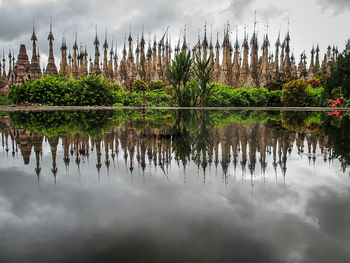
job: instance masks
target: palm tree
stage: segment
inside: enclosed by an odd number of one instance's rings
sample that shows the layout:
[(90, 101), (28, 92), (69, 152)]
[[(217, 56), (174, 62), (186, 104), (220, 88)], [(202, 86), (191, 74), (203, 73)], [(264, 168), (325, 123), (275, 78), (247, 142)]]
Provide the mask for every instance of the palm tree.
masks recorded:
[(196, 77), (199, 83), (200, 92), (197, 101), (197, 106), (205, 106), (207, 103), (208, 98), (210, 90), (210, 88), (208, 85), (212, 80), (214, 76), (214, 65), (210, 60), (210, 58), (202, 60), (198, 55), (196, 59), (194, 67), (194, 74)]
[(174, 87), (175, 93), (175, 102), (177, 106), (181, 106), (182, 105), (181, 100), (181, 89), (185, 87), (187, 83), (190, 79), (192, 74), (192, 66), (193, 60), (189, 52), (187, 54), (183, 52), (179, 53), (172, 62), (172, 63), (171, 67), (168, 67), (166, 72), (166, 76), (171, 85)]

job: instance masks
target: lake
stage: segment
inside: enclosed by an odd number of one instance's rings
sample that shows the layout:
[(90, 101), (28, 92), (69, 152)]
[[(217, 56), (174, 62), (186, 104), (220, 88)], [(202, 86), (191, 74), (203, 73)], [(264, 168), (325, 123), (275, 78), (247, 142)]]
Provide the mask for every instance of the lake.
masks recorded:
[(328, 116), (328, 112), (234, 111), (149, 110), (143, 112), (135, 110), (119, 110), (103, 111), (88, 111), (2, 112), (0, 121), (0, 262), (309, 262), (350, 262), (350, 135), (350, 114)]

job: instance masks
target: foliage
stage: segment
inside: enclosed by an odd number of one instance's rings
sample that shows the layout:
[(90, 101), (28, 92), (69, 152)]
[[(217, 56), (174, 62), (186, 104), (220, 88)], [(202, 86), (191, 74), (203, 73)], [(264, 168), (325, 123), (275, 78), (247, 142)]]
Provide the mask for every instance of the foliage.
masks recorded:
[(271, 107), (282, 107), (283, 105), (281, 99), (282, 95), (282, 91), (280, 90), (273, 90), (269, 92), (267, 96), (267, 101), (266, 106)]
[(350, 162), (350, 138), (349, 134), (350, 126), (350, 115), (345, 113), (344, 118), (341, 119), (335, 116), (328, 116), (324, 118), (323, 122), (324, 132), (328, 139), (328, 145), (333, 148), (333, 154), (335, 157), (339, 157), (344, 169)]
[(331, 75), (326, 81), (324, 86), (323, 99), (324, 103), (329, 99), (334, 99), (340, 97), (345, 97), (346, 99), (350, 98), (350, 38), (347, 43), (346, 47), (342, 54), (338, 56), (336, 64), (332, 66), (331, 71)]
[(282, 77), (276, 77), (272, 78), (265, 86), (265, 88), (269, 90), (269, 91), (282, 90), (283, 86), (283, 85), (287, 84), (290, 80), (287, 79)]
[(32, 132), (37, 132), (40, 134), (50, 137), (64, 137), (68, 134), (73, 133), (80, 133), (87, 134), (94, 137), (99, 135), (114, 124), (114, 111), (99, 111), (93, 110), (91, 111), (51, 111), (25, 112), (10, 112), (11, 123), (17, 127), (23, 128)]
[(149, 90), (151, 91), (160, 89), (164, 89), (166, 86), (164, 82), (160, 80), (156, 81), (155, 80), (151, 80), (148, 84)]
[[(119, 107), (125, 106), (129, 107), (134, 106), (140, 106), (143, 102), (143, 98), (142, 94), (135, 91), (131, 92), (128, 92), (123, 90), (120, 90), (114, 93), (114, 102), (113, 106), (121, 106)], [(151, 106), (166, 107), (170, 105), (172, 100), (172, 96), (168, 94), (163, 90), (155, 90), (151, 91), (146, 91), (145, 94), (146, 102), (148, 106)]]
[(304, 106), (304, 103), (308, 94), (307, 86), (305, 82), (303, 80), (299, 79), (291, 81), (283, 86), (282, 93), (282, 98), (281, 98), (284, 105), (288, 107), (300, 107)]
[(198, 81), (199, 87), (199, 92), (197, 102), (197, 106), (204, 106), (208, 103), (208, 99), (211, 86), (209, 88), (209, 82), (211, 82), (214, 77), (214, 65), (211, 60), (210, 58), (202, 60), (198, 55), (196, 59), (194, 66), (194, 74), (196, 77)]
[(21, 85), (15, 85), (11, 87), (10, 86), (9, 99), (17, 104), (27, 102), (48, 105), (82, 106), (87, 105), (112, 105), (114, 100), (114, 92), (119, 88), (114, 84), (108, 83), (107, 80), (99, 76), (93, 74), (86, 77), (81, 78), (77, 80), (72, 79), (68, 80), (64, 77), (60, 75), (54, 76), (51, 75), (34, 81), (28, 81)]
[(192, 63), (193, 61), (189, 52), (186, 54), (183, 52), (179, 53), (172, 62), (171, 66), (167, 68), (166, 75), (167, 78), (170, 83), (174, 88), (175, 91), (174, 96), (175, 94), (174, 100), (176, 105), (179, 106), (183, 106), (181, 103), (181, 89), (185, 88), (187, 83), (190, 79), (192, 75)]
[(322, 86), (321, 81), (319, 78), (315, 77), (307, 81), (307, 84), (311, 86), (313, 88), (318, 88)]
[(322, 105), (322, 99), (323, 87), (315, 88), (310, 87), (312, 86), (308, 86), (307, 89), (307, 95), (305, 99), (304, 104), (303, 106), (308, 107), (321, 107)]
[(0, 95), (0, 106), (7, 106), (12, 104), (8, 97), (4, 95)]
[(132, 86), (132, 90), (138, 92), (145, 91), (149, 89), (148, 84), (142, 80), (138, 79), (137, 79), (133, 82)]

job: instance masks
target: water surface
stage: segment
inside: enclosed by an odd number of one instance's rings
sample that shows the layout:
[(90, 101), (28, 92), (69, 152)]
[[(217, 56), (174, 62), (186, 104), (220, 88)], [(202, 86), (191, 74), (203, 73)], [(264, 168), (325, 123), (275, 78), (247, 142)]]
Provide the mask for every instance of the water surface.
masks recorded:
[(349, 126), (349, 116), (339, 119), (326, 113), (191, 111), (102, 111), (12, 113), (0, 119), (0, 262), (349, 262), (350, 219), (349, 141), (346, 131)]

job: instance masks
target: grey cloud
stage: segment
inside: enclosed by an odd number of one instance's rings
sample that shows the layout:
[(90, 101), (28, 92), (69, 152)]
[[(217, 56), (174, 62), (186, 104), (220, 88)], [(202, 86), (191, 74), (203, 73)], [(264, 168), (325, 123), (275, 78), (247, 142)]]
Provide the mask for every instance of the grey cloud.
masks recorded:
[(60, 2), (38, 4), (32, 7), (25, 6), (18, 4), (20, 3), (3, 5), (0, 11), (0, 24), (5, 25), (0, 28), (0, 48), (7, 50), (9, 41), (17, 53), (20, 42), (21, 43), (27, 44), (27, 50), (30, 54), (30, 41), (32, 26), (32, 19), (35, 18), (36, 30), (40, 51), (42, 55), (47, 55), (48, 51), (47, 35), (49, 30), (49, 20), (51, 15), (53, 18), (53, 31), (55, 38), (54, 48), (56, 57), (60, 57), (59, 48), (62, 32), (66, 32), (68, 43), (71, 47), (74, 40), (75, 34), (78, 33), (78, 42), (83, 45), (87, 45), (90, 52), (93, 50), (92, 45), (95, 34), (95, 25), (98, 25), (98, 34), (100, 38), (104, 38), (105, 29), (108, 28), (108, 41), (112, 42), (112, 35), (118, 42), (120, 47), (124, 39), (124, 34), (129, 32), (129, 25), (131, 24), (133, 37), (135, 41), (137, 33), (141, 33), (141, 26), (144, 25), (145, 35), (151, 32), (159, 37), (167, 26), (170, 26), (170, 32), (177, 35), (180, 29), (186, 23), (196, 27), (199, 21), (204, 24), (205, 18), (205, 14), (196, 15), (196, 19), (190, 14), (185, 14), (180, 2), (174, 0), (165, 2), (160, 0), (149, 2), (138, 0), (130, 0), (126, 5), (124, 1), (118, 1), (106, 0), (100, 1), (86, 0), (66, 0), (63, 4)]
[(264, 21), (268, 21), (268, 20), (276, 18), (282, 16), (289, 13), (288, 12), (287, 10), (274, 6), (270, 5), (268, 6), (267, 6), (262, 9), (257, 10), (259, 17), (263, 18)]
[(237, 22), (241, 22), (246, 19), (244, 19), (246, 14), (251, 11), (251, 5), (256, 1), (254, 0), (232, 0), (227, 10), (233, 14), (235, 20), (239, 21)]
[(327, 10), (332, 9), (334, 14), (337, 14), (342, 13), (348, 11), (350, 11), (350, 0), (317, 0), (317, 1), (322, 8), (323, 10)]

